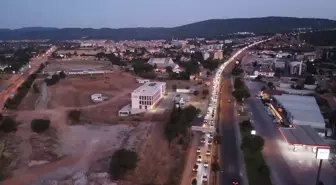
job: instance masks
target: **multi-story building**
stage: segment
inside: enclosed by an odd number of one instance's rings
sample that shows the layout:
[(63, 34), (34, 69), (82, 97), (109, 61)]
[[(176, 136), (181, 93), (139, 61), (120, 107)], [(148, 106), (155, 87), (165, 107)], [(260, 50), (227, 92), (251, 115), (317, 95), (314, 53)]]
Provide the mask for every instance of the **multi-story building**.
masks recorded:
[(159, 102), (163, 97), (166, 92), (166, 83), (164, 82), (148, 82), (133, 91), (131, 95), (132, 103), (131, 108), (134, 109), (138, 109), (149, 110), (159, 103)]

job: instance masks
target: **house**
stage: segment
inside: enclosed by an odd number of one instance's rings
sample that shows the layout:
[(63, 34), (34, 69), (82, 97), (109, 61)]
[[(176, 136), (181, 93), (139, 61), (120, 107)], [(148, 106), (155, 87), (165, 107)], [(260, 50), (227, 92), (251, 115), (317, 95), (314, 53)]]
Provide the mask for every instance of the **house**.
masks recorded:
[(223, 59), (223, 52), (220, 50), (214, 52), (214, 57), (213, 57), (216, 61), (216, 59), (219, 60)]
[(270, 77), (274, 77), (274, 73), (275, 74), (273, 70), (269, 68), (259, 68), (259, 69), (254, 71), (254, 75), (257, 76), (261, 75), (259, 76)]
[(178, 73), (184, 70), (170, 58), (169, 57), (167, 58), (150, 58), (148, 62), (148, 64), (153, 65), (151, 66), (156, 66), (156, 71), (159, 72), (165, 72), (167, 67), (171, 67), (173, 71), (174, 72)]
[(204, 60), (206, 60), (210, 58), (210, 54), (207, 52), (203, 52), (202, 55)]

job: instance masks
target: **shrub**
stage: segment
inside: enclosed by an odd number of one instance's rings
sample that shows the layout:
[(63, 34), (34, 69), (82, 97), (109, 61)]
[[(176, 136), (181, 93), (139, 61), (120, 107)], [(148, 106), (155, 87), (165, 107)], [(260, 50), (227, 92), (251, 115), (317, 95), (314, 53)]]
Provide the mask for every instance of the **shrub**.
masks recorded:
[(200, 92), (196, 90), (193, 92), (194, 96), (197, 96), (199, 93)]
[(121, 149), (117, 151), (112, 155), (109, 167), (109, 171), (111, 176), (113, 180), (117, 180), (123, 177), (123, 176), (127, 171), (135, 169), (137, 165), (138, 157), (136, 152), (124, 149)]
[(17, 131), (17, 125), (18, 125), (16, 121), (13, 118), (9, 117), (3, 117), (3, 118), (0, 125), (0, 130), (6, 133), (15, 132)]
[(68, 114), (68, 118), (73, 121), (77, 122), (80, 121), (81, 114), (80, 110), (71, 110)]
[(63, 79), (66, 77), (66, 73), (65, 75), (64, 71), (62, 71), (59, 73), (59, 77)]
[(40, 93), (40, 89), (38, 88), (37, 84), (33, 84), (33, 89), (34, 93)]
[(32, 119), (31, 125), (31, 129), (35, 132), (37, 133), (41, 133), (48, 129), (50, 125), (50, 120), (40, 119), (34, 119), (33, 121)]

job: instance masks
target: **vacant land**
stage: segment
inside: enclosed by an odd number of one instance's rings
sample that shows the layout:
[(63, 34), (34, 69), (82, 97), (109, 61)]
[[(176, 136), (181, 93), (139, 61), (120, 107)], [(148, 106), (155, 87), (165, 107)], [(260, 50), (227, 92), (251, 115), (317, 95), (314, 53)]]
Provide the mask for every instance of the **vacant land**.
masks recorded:
[(56, 60), (52, 61), (49, 61), (49, 64), (45, 67), (43, 71), (48, 73), (49, 72), (62, 71), (60, 70), (67, 71), (68, 71), (76, 69), (83, 69), (110, 70), (112, 69), (112, 65), (111, 62), (107, 61), (103, 61), (87, 60)]
[(95, 55), (100, 52), (101, 52), (105, 51), (101, 49), (86, 49), (82, 48), (84, 49), (68, 50), (58, 50), (57, 53), (60, 54), (66, 54), (70, 53), (72, 55), (76, 54), (79, 55)]

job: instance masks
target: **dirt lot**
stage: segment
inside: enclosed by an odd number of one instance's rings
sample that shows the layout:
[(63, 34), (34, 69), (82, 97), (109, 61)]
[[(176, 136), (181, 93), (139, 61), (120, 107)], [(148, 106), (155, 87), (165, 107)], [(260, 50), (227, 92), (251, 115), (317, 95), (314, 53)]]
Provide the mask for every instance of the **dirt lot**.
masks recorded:
[(76, 50), (58, 50), (57, 53), (60, 54), (65, 54), (69, 53), (74, 54), (76, 51), (77, 55), (87, 54), (88, 55), (94, 55), (100, 52), (103, 52), (103, 50), (99, 49), (78, 49)]

